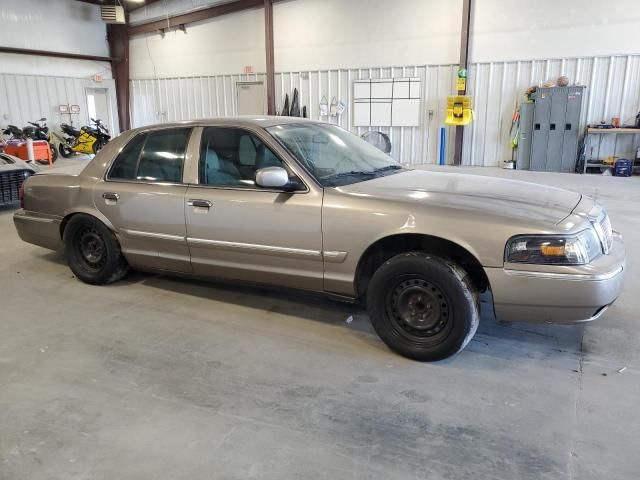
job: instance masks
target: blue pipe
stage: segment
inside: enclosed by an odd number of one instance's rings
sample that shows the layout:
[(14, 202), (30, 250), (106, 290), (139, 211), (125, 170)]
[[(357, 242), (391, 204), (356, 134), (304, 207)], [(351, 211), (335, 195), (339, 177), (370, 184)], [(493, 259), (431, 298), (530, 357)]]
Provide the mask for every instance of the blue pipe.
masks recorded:
[(443, 166), (445, 163), (446, 132), (446, 128), (442, 127), (440, 131), (440, 150), (439, 165)]

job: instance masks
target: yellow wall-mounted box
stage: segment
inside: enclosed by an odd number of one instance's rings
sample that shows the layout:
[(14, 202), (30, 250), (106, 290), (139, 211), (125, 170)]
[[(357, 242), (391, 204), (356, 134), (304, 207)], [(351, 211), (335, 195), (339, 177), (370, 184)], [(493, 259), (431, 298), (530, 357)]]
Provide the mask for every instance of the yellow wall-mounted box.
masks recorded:
[(473, 118), (472, 103), (471, 96), (449, 96), (447, 102), (447, 111), (445, 123), (447, 125), (466, 125), (470, 123)]

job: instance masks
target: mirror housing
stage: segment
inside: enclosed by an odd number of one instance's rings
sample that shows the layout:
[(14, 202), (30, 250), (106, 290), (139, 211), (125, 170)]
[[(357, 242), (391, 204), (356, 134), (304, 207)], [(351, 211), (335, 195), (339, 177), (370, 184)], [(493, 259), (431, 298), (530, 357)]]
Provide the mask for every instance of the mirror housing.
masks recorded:
[(287, 171), (283, 168), (274, 166), (260, 169), (256, 171), (255, 184), (264, 188), (270, 188), (281, 189), (287, 191), (292, 191), (300, 189), (299, 182), (291, 180)]

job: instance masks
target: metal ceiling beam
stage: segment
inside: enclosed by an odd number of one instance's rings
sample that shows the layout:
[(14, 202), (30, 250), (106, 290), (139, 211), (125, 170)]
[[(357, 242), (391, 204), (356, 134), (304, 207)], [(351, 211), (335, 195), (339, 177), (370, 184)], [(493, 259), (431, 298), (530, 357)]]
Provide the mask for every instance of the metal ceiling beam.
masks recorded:
[(30, 55), (54, 57), (63, 58), (83, 60), (88, 60), (110, 62), (115, 59), (112, 57), (98, 56), (94, 55), (78, 54), (52, 51), (28, 49), (9, 47), (0, 47), (0, 53), (6, 53), (26, 55)]
[(197, 10), (187, 13), (170, 16), (164, 19), (132, 26), (129, 27), (128, 32), (130, 37), (136, 35), (174, 29), (186, 24), (203, 21), (209, 19), (254, 8), (262, 8), (264, 5), (264, 0), (237, 0), (231, 2), (213, 6)]
[(76, 1), (89, 4), (101, 6), (105, 3), (101, 0), (76, 0)]
[[(460, 58), (460, 68), (468, 69), (469, 49), (470, 30), (472, 14), (472, 0), (463, 0), (462, 24), (461, 35)], [(464, 126), (456, 126), (455, 134), (454, 165), (461, 165), (462, 161), (462, 156), (464, 133)], [(466, 95), (466, 88), (464, 90), (460, 90), (456, 93), (459, 95)]]

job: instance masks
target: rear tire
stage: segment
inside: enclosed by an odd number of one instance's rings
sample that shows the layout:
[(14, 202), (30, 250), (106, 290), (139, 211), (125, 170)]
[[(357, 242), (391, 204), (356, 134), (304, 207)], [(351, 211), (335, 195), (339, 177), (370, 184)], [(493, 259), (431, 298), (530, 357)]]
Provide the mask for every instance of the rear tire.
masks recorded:
[(120, 246), (115, 236), (102, 222), (91, 216), (83, 214), (77, 214), (70, 219), (64, 231), (63, 239), (65, 247), (65, 255), (70, 268), (77, 278), (88, 284), (99, 285), (111, 283), (124, 277), (129, 270), (129, 266), (121, 252)]
[(418, 252), (397, 255), (385, 263), (374, 273), (367, 290), (367, 304), (370, 318), (375, 330), (389, 348), (408, 358), (420, 361), (437, 361), (453, 356), (464, 348), (475, 334), (479, 321), (478, 294), (465, 271), (455, 264), (435, 256)]

